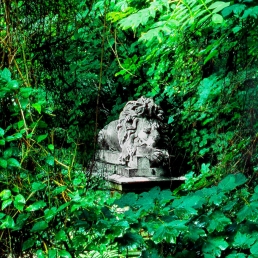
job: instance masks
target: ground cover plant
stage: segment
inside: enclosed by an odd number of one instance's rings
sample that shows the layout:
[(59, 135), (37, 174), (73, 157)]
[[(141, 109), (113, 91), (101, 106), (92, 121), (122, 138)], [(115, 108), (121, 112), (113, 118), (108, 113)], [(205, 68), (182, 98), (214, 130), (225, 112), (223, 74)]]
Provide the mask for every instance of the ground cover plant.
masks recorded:
[[(133, 257), (258, 257), (257, 216), (258, 126), (257, 79), (258, 33), (257, 28), (258, 6), (255, 0), (217, 1), (213, 0), (149, 1), (120, 0), (92, 1), (67, 0), (41, 1), (0, 0), (0, 65), (0, 233), (0, 257)], [(173, 192), (156, 188), (141, 194), (121, 194), (107, 190), (101, 178), (92, 175), (97, 133), (104, 125), (116, 118), (126, 102), (142, 95), (153, 98), (165, 111), (169, 132), (169, 150), (172, 157), (169, 166), (172, 175), (186, 175), (186, 182)]]

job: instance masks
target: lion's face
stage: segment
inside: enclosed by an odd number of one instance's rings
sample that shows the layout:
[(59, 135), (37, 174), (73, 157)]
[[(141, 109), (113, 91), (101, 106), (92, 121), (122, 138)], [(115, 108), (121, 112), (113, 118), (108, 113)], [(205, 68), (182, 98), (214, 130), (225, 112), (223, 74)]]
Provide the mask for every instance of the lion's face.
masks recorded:
[(157, 122), (152, 120), (148, 120), (145, 118), (140, 118), (137, 125), (137, 129), (135, 134), (136, 138), (135, 138), (137, 147), (138, 146), (155, 147), (156, 147), (160, 138), (160, 134), (158, 130), (159, 126)]

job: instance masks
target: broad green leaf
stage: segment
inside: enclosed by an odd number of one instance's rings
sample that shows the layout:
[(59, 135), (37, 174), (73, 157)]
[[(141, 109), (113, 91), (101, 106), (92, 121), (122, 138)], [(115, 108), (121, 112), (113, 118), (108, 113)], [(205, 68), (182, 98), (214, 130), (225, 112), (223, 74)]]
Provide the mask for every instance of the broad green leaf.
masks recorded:
[(22, 250), (24, 251), (30, 248), (34, 245), (36, 241), (34, 237), (32, 237), (28, 239), (24, 242), (22, 246)]
[(55, 161), (54, 157), (50, 155), (51, 156), (47, 156), (46, 161), (47, 164), (51, 166), (54, 166)]
[(168, 120), (168, 124), (170, 124), (174, 121), (174, 117), (172, 116), (170, 116)]
[(219, 12), (230, 5), (230, 2), (226, 2), (218, 1), (214, 3), (209, 6), (209, 9), (213, 9), (212, 13), (216, 13)]
[(217, 24), (219, 24), (223, 22), (224, 21), (223, 17), (219, 14), (216, 14), (216, 13), (212, 15), (212, 21)]
[(36, 202), (30, 205), (26, 208), (26, 211), (31, 211), (29, 212), (34, 211), (41, 209), (46, 206), (46, 203), (43, 201), (36, 201)]
[(5, 150), (4, 153), (3, 157), (6, 159), (10, 158), (11, 157), (13, 153), (13, 149), (11, 148), (9, 148)]
[(14, 167), (20, 167), (20, 165), (19, 161), (14, 158), (9, 158), (7, 161), (8, 165)]
[(41, 250), (37, 250), (37, 253), (36, 251), (37, 258), (46, 258), (46, 256), (45, 256), (43, 251)]
[(16, 224), (14, 230), (18, 230), (22, 229), (27, 220), (30, 216), (30, 214), (28, 213), (20, 213), (17, 218), (16, 220)]
[(53, 197), (63, 192), (67, 189), (67, 186), (59, 186), (55, 188), (51, 193), (51, 194)]
[(7, 87), (12, 90), (16, 90), (19, 89), (19, 85), (18, 81), (14, 80), (12, 80), (7, 83)]
[(39, 191), (45, 189), (46, 185), (45, 183), (39, 182), (33, 182), (31, 188), (32, 186), (32, 191), (37, 192), (35, 191)]
[(5, 140), (4, 139), (0, 139), (0, 144), (1, 146), (5, 145)]
[(7, 168), (7, 161), (5, 159), (1, 158), (0, 159), (0, 166), (3, 168)]
[(4, 130), (5, 129), (0, 128), (0, 137), (3, 137), (5, 133)]
[(70, 253), (65, 250), (59, 250), (58, 253), (60, 256), (61, 257), (67, 258), (71, 258), (72, 257)]
[(11, 196), (11, 191), (8, 189), (4, 189), (6, 190), (2, 190), (0, 194), (1, 201), (2, 200), (6, 200), (10, 198)]
[(22, 211), (25, 205), (26, 201), (24, 197), (22, 196), (24, 195), (18, 194), (19, 195), (15, 196), (14, 204), (15, 208)]
[(37, 137), (37, 142), (39, 143), (44, 140), (48, 137), (48, 134), (43, 134), (45, 135), (41, 135)]
[(18, 125), (18, 129), (21, 129), (24, 125), (24, 120), (20, 120), (17, 124)]
[(67, 236), (64, 230), (62, 229), (55, 235), (55, 239), (58, 241), (66, 241), (67, 240)]
[(37, 222), (33, 225), (33, 226), (31, 230), (31, 232), (36, 232), (46, 230), (44, 229), (48, 228), (48, 223), (46, 221), (42, 220)]
[(2, 224), (0, 225), (0, 229), (4, 229), (8, 228), (9, 229), (13, 229), (15, 225), (13, 218), (11, 216), (7, 215), (2, 221)]
[(4, 218), (6, 214), (4, 213), (0, 213), (0, 220)]
[(58, 253), (57, 249), (49, 249), (48, 252), (48, 258), (56, 258), (57, 257), (57, 253)]
[(258, 242), (257, 240), (255, 244), (251, 246), (250, 250), (251, 254), (258, 255)]
[(6, 68), (4, 68), (1, 74), (1, 77), (7, 81), (9, 81), (7, 82), (11, 81), (11, 72)]
[(247, 179), (244, 175), (239, 173), (240, 174), (233, 175), (229, 175), (224, 178), (218, 185), (218, 189), (219, 188), (223, 191), (230, 191), (234, 189), (238, 186), (243, 185), (247, 180)]
[(41, 114), (41, 104), (37, 103), (34, 103), (33, 105), (32, 103), (32, 107), (36, 109), (39, 114)]
[(54, 149), (54, 145), (53, 144), (49, 144), (48, 146), (48, 150), (49, 148), (52, 152)]
[(48, 222), (55, 216), (57, 212), (57, 208), (55, 207), (50, 208), (52, 209), (47, 209), (44, 211), (44, 215), (47, 222)]
[(20, 88), (20, 93), (23, 98), (27, 98), (32, 94), (33, 90), (31, 87), (24, 87)]

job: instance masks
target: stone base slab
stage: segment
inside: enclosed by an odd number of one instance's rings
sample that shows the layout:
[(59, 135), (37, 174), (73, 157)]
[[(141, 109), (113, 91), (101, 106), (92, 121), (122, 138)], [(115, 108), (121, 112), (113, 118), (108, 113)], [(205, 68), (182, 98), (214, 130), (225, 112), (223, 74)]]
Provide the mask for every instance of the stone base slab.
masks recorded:
[(173, 190), (180, 186), (185, 181), (185, 177), (170, 178), (166, 177), (131, 177), (129, 178), (121, 175), (113, 174), (113, 175), (106, 177), (106, 179), (108, 183), (110, 188), (116, 190), (123, 192), (140, 192), (147, 191), (156, 186), (158, 186), (162, 189), (169, 189)]

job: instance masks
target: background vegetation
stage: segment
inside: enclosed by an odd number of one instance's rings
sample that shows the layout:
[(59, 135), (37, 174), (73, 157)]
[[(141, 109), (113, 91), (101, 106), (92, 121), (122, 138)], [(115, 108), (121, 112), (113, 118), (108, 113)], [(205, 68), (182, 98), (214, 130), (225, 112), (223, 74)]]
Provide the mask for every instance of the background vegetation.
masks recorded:
[[(257, 59), (258, 53), (258, 6), (255, 0), (217, 1), (213, 0), (147, 1), (124, 0), (88, 1), (70, 0), (42, 1), (0, 0), (0, 66), (0, 197), (1, 201), (0, 222), (0, 257), (21, 257), (34, 254), (40, 257), (126, 257), (134, 251), (135, 257), (258, 257), (257, 225), (258, 191), (257, 187), (258, 157), (257, 147), (258, 137)], [(117, 117), (126, 102), (143, 95), (152, 98), (165, 110), (170, 134), (169, 152), (175, 156), (170, 162), (170, 168), (174, 176), (186, 174), (186, 183), (173, 192), (154, 188), (149, 193), (121, 195), (104, 190), (103, 181), (92, 176), (97, 131)]]

